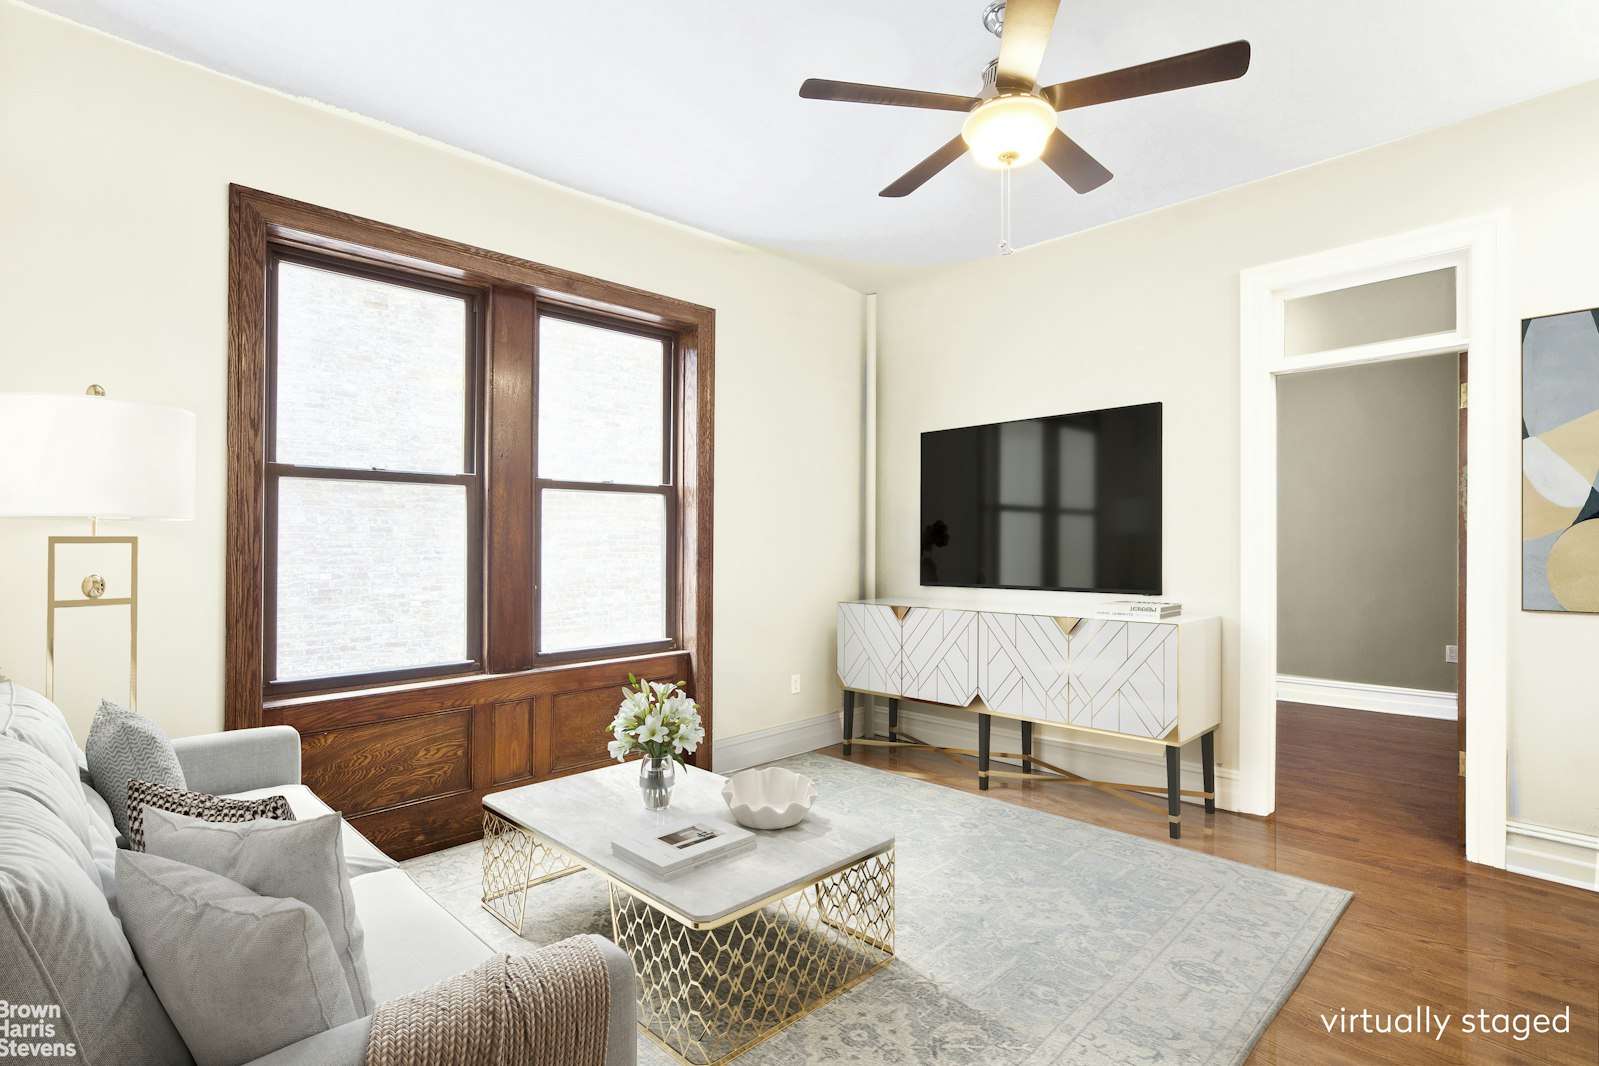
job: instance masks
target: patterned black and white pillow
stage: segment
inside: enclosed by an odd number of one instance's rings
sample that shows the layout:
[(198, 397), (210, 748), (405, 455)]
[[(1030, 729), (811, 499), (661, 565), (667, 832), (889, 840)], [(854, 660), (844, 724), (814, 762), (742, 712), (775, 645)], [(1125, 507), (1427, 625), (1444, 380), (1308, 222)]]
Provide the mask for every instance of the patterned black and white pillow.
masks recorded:
[(145, 847), (143, 813), (146, 805), (206, 821), (236, 823), (262, 819), (293, 821), (295, 817), (285, 796), (277, 795), (247, 800), (233, 799), (195, 792), (158, 783), (134, 779), (128, 783), (128, 840), (132, 850), (143, 852)]

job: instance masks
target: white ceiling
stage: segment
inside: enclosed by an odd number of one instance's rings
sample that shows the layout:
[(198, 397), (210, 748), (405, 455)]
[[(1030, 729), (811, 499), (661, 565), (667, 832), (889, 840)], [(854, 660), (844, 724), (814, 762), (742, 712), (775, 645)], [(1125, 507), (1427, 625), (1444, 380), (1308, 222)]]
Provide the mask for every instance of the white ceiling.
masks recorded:
[[(998, 178), (964, 158), (905, 200), (879, 198), (877, 191), (959, 130), (960, 114), (800, 100), (797, 87), (810, 76), (973, 94), (998, 43), (979, 24), (984, 0), (818, 0), (782, 5), (756, 0), (338, 0), (32, 0), (38, 6), (218, 71), (385, 121), (569, 186), (751, 244), (804, 255), (876, 263), (937, 263), (991, 256), (997, 239)], [(1107, 186), (1079, 197), (1040, 165), (1015, 174), (1015, 241), (1026, 245), (1420, 132), (1599, 76), (1599, 5), (1587, 0), (1067, 0), (1040, 73), (1046, 84), (1242, 38), (1253, 42), (1252, 70), (1239, 81), (1067, 112), (1063, 127), (1117, 175)]]

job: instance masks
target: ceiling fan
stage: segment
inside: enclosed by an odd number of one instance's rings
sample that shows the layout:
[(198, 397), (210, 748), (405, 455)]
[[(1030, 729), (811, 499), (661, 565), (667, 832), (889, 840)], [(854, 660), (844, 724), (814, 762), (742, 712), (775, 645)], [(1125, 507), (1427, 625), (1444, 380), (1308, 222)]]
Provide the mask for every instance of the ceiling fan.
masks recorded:
[(1050, 86), (1038, 86), (1037, 76), (1057, 13), (1060, 0), (993, 0), (984, 11), (983, 24), (1000, 38), (999, 56), (984, 72), (984, 90), (975, 97), (812, 78), (802, 83), (801, 98), (969, 112), (960, 133), (879, 193), (885, 197), (902, 197), (914, 191), (969, 150), (983, 166), (1008, 169), (1040, 159), (1078, 193), (1088, 193), (1110, 180), (1113, 174), (1058, 127), (1056, 112), (1239, 78), (1250, 67), (1250, 43), (1242, 40)]

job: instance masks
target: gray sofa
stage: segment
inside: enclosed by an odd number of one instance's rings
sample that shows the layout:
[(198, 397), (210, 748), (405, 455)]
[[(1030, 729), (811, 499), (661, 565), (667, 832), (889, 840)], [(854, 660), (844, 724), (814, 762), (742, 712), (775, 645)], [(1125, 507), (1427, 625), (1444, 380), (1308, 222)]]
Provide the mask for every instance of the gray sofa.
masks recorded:
[[(12, 1004), (59, 1005), (50, 1040), (75, 1045), (76, 1060), (99, 1066), (181, 1066), (189, 1058), (121, 930), (115, 899), (115, 849), (119, 841), (108, 810), (87, 779), (86, 763), (58, 709), (38, 693), (0, 679), (0, 961), (0, 999)], [(343, 844), (361, 925), (373, 996), (380, 1001), (407, 994), (471, 968), (493, 955), (491, 949), (418, 887), (399, 866), (345, 822)], [(190, 790), (239, 797), (284, 794), (298, 819), (331, 811), (300, 779), (300, 736), (289, 727), (267, 727), (176, 740), (174, 744)], [(635, 973), (626, 955), (609, 941), (597, 937), (611, 983), (607, 1066), (633, 1066), (636, 1060)], [(364, 1018), (313, 1036), (256, 1060), (251, 1066), (361, 1066), (371, 1018)]]

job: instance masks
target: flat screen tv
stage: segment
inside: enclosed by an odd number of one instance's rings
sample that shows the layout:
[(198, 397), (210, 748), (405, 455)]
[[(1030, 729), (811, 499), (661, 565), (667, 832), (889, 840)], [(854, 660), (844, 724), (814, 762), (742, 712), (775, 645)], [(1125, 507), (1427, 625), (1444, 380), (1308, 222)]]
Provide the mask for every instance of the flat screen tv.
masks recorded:
[(1139, 405), (922, 433), (921, 446), (921, 585), (1035, 589), (1153, 595), (1162, 594), (1162, 403)]

